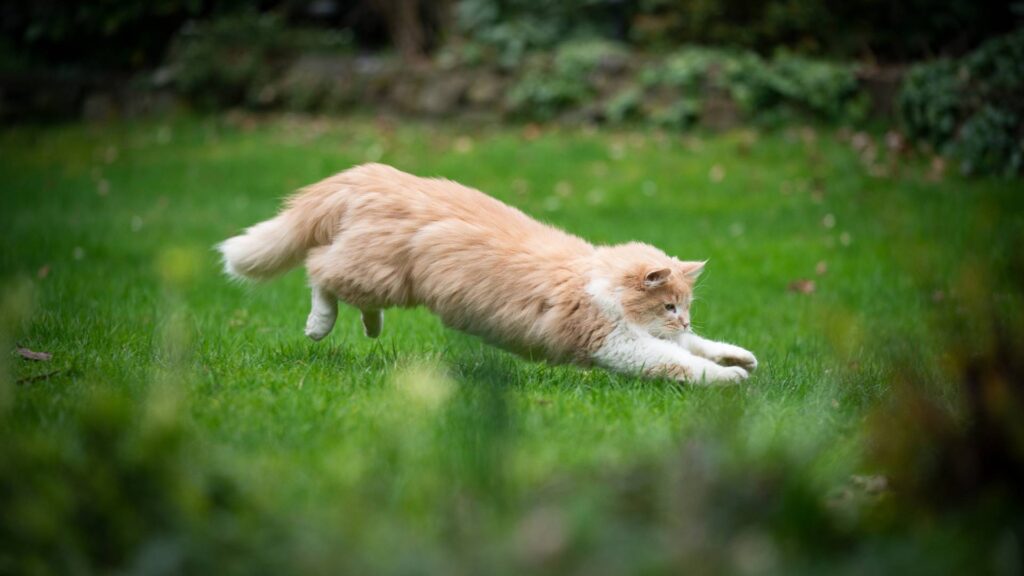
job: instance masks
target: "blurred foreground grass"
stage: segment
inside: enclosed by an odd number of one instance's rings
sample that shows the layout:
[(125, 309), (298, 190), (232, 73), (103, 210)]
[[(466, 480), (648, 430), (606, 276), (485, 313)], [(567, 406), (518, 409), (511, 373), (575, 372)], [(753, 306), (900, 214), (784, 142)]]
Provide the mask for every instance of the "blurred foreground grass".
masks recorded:
[[(1009, 488), (1020, 473), (1022, 432), (1012, 417), (1020, 411), (1020, 293), (1011, 278), (1020, 271), (1024, 199), (1016, 182), (949, 178), (941, 169), (870, 136), (802, 129), (683, 137), (666, 133), (451, 127), (364, 120), (227, 117), (127, 125), (17, 128), (0, 132), (2, 324), (0, 328), (0, 573), (132, 572), (461, 573), (787, 573), (829, 570), (1017, 573), (1023, 556), (1019, 498)], [(446, 329), (425, 311), (389, 311), (380, 341), (363, 339), (354, 312), (346, 309), (330, 339), (315, 345), (301, 336), (308, 298), (300, 271), (265, 286), (239, 286), (221, 277), (212, 244), (273, 213), (288, 191), (363, 161), (384, 161), (411, 172), (459, 179), (596, 243), (645, 240), (683, 258), (709, 258), (694, 315), (699, 332), (751, 348), (763, 365), (746, 385), (709, 390), (525, 362)], [(48, 362), (30, 361), (8, 352), (18, 346), (54, 354)]]

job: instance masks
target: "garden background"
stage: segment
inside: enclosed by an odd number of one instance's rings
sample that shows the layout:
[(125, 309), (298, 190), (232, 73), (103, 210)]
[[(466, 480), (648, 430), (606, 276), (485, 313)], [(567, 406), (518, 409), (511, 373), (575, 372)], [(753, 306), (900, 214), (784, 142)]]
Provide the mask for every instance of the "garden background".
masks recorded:
[[(1024, 564), (1024, 424), (1021, 177), (1024, 154), (1024, 4), (1001, 2), (886, 2), (639, 0), (106, 1), (79, 3), (16, 0), (0, 6), (0, 239), (0, 573), (683, 573), (1020, 573)], [(282, 197), (303, 185), (368, 160), (464, 182), (597, 244), (644, 240), (684, 259), (709, 259), (693, 315), (699, 332), (753, 349), (762, 365), (749, 381), (736, 387), (706, 388), (526, 361), (449, 330), (424, 310), (387, 312), (382, 339), (365, 340), (350, 309), (327, 340), (314, 344), (301, 336), (308, 298), (301, 271), (257, 287), (227, 281), (211, 246), (275, 212)]]

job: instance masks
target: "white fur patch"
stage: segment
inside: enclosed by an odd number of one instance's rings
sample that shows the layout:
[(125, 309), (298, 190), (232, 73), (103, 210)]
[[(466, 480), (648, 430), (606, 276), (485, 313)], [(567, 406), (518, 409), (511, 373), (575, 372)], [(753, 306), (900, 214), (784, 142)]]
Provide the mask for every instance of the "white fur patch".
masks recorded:
[(586, 286), (587, 293), (591, 296), (594, 303), (609, 319), (617, 321), (621, 320), (624, 314), (618, 294), (611, 289), (611, 283), (609, 279), (604, 277), (593, 277)]
[(311, 309), (305, 327), (305, 335), (315, 341), (319, 341), (328, 335), (336, 322), (338, 305), (335, 297), (324, 290), (315, 287), (312, 288)]
[(623, 324), (612, 331), (601, 346), (594, 354), (592, 359), (596, 364), (618, 372), (637, 375), (643, 375), (649, 372), (658, 373), (669, 367), (680, 367), (693, 376), (695, 383), (735, 382), (745, 379), (748, 374), (743, 368), (732, 366), (722, 366), (693, 354), (673, 342), (662, 340), (641, 332), (635, 328)]
[(225, 273), (236, 279), (266, 279), (282, 272), (293, 266), (305, 251), (305, 247), (297, 240), (295, 232), (281, 216), (250, 227), (241, 235), (230, 238), (217, 245), (216, 249), (221, 253)]
[(686, 332), (676, 337), (676, 342), (683, 348), (698, 356), (706, 358), (717, 363), (726, 363), (740, 366), (751, 372), (757, 368), (758, 362), (753, 353), (741, 347), (726, 343), (709, 340), (701, 337), (691, 332)]

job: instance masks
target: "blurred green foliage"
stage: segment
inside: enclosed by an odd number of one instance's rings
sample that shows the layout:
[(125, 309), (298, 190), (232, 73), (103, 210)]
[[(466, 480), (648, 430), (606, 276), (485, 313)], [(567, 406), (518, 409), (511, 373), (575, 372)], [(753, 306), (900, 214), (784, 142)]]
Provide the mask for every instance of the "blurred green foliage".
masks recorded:
[(105, 68), (135, 68), (159, 63), (169, 42), (186, 20), (218, 10), (236, 9), (245, 4), (244, 0), (104, 0), (85, 2), (64, 2), (60, 0), (10, 0), (0, 7), (0, 34), (30, 62), (52, 66), (74, 66), (83, 64)]
[(566, 0), (455, 0), (436, 10), (425, 7), (408, 13), (419, 21), (397, 21), (398, 13), (379, 1), (331, 2), (304, 0), (104, 0), (89, 2), (64, 2), (60, 0), (9, 0), (0, 7), (0, 33), (34, 60), (50, 65), (62, 64), (123, 69), (158, 64), (175, 32), (187, 21), (250, 11), (284, 13), (293, 25), (311, 21), (335, 29), (346, 29), (368, 48), (380, 48), (382, 30), (411, 26), (425, 40), (459, 37), (486, 46), (506, 65), (512, 65), (535, 49), (549, 50), (570, 39), (597, 38), (626, 42), (643, 49), (669, 50), (684, 44), (706, 44), (753, 50), (765, 55), (782, 48), (798, 53), (899, 62), (938, 54), (959, 55), (993, 35), (1008, 32), (1020, 18), (1020, 3), (995, 0), (915, 0), (895, 3), (878, 0), (858, 0), (838, 3), (821, 0), (775, 0), (753, 3), (742, 0)]
[(950, 141), (955, 134), (958, 122), (959, 106), (963, 96), (959, 94), (960, 84), (957, 78), (957, 68), (952, 60), (943, 59), (911, 68), (904, 79), (899, 100), (899, 111), (905, 128), (911, 137), (937, 145)]
[(45, 430), (8, 415), (0, 416), (0, 430), (5, 438), (0, 444), (0, 498), (4, 509), (0, 525), (0, 574), (130, 573), (135, 574), (204, 573), (244, 573), (256, 566), (269, 570), (274, 564), (262, 538), (272, 532), (272, 524), (237, 490), (233, 480), (214, 471), (184, 427), (183, 414), (166, 412), (168, 398), (154, 398), (142, 407), (125, 396), (99, 387), (87, 396), (60, 427)]
[(772, 124), (782, 119), (814, 119), (827, 122), (856, 123), (865, 119), (869, 102), (861, 90), (852, 65), (831, 63), (783, 53), (772, 59), (764, 59), (751, 52), (688, 46), (661, 57), (649, 58), (640, 70), (628, 70), (636, 63), (620, 45), (597, 41), (563, 43), (548, 62), (536, 57), (527, 66), (527, 71), (517, 82), (510, 96), (512, 109), (522, 116), (539, 120), (547, 120), (570, 108), (584, 108), (596, 99), (603, 99), (602, 119), (612, 122), (641, 121), (678, 129), (689, 128), (699, 120), (709, 100), (729, 99), (738, 106), (742, 119)]
[[(547, 121), (562, 117), (601, 122), (638, 122), (685, 130), (701, 120), (710, 106), (725, 105), (733, 123), (744, 121), (773, 124), (786, 120), (812, 120), (833, 123), (857, 124), (865, 118), (869, 103), (859, 84), (853, 66), (782, 53), (768, 60), (748, 51), (685, 47), (664, 55), (641, 56), (622, 43), (594, 39), (563, 42), (552, 52), (532, 52), (517, 66), (501, 73), (509, 88), (491, 107), (519, 119)], [(351, 48), (345, 36), (306, 32), (283, 26), (281, 19), (262, 14), (210, 21), (181, 36), (170, 54), (177, 84), (184, 95), (205, 109), (243, 105), (254, 109), (283, 107), (302, 110), (333, 110), (349, 105), (408, 106), (402, 90), (415, 94), (449, 84), (469, 86), (475, 73), (491, 73), (489, 65), (450, 55), (452, 70), (437, 69), (406, 85), (411, 75), (389, 59), (368, 60), (363, 73), (356, 58), (326, 59), (319, 63), (311, 56), (321, 52), (344, 54)], [(457, 107), (459, 95), (448, 100)]]
[(685, 100), (692, 103), (691, 108), (699, 108), (701, 99), (708, 97), (709, 89), (725, 91), (749, 119), (771, 121), (781, 118), (812, 117), (825, 121), (855, 123), (865, 119), (869, 102), (860, 88), (852, 65), (834, 63), (782, 53), (771, 59), (764, 59), (751, 52), (733, 51), (699, 47), (679, 49), (668, 55), (665, 60), (643, 71), (641, 80), (649, 87), (667, 87), (677, 90)]
[(550, 58), (539, 56), (529, 59), (509, 95), (509, 108), (523, 117), (544, 120), (548, 120), (564, 110), (590, 101), (596, 96), (597, 90), (592, 81), (592, 76), (605, 66), (613, 66), (630, 56), (626, 48), (616, 43), (598, 40), (584, 40), (562, 43)]
[(535, 0), (459, 0), (455, 5), (456, 24), (459, 32), (472, 40), (494, 49), (500, 62), (509, 65), (517, 63), (530, 51), (541, 49), (550, 49), (566, 41), (595, 38), (616, 39), (616, 29), (620, 29), (629, 13), (622, 10), (628, 3), (605, 0), (569, 0), (558, 2), (539, 2)]
[(742, 0), (574, 0), (550, 3), (542, 0), (459, 0), (455, 6), (460, 33), (494, 48), (503, 60), (516, 60), (531, 49), (549, 49), (566, 40), (590, 36), (625, 41), (644, 48), (669, 49), (684, 44), (706, 44), (749, 49), (768, 54), (781, 47), (801, 53), (822, 54), (837, 57), (870, 57), (885, 60), (903, 60), (950, 52), (960, 53), (992, 35), (1008, 31), (1019, 16), (1012, 11), (1011, 3), (994, 0), (916, 0), (894, 3), (877, 0), (859, 0), (838, 3), (821, 0), (772, 0), (752, 3)]
[(175, 81), (180, 91), (202, 107), (213, 108), (224, 107), (243, 103), (255, 107), (265, 106), (271, 96), (262, 91), (283, 74), (285, 66), (301, 55), (308, 54), (350, 52), (352, 37), (343, 30), (306, 29), (286, 26), (281, 17), (271, 13), (244, 12), (239, 14), (203, 21), (189, 28), (175, 40), (169, 59), (175, 70)]
[(959, 159), (963, 173), (1018, 175), (1024, 170), (1024, 48), (1024, 30), (990, 41), (959, 60), (944, 59), (911, 68), (903, 84), (898, 103), (900, 118), (909, 135)]

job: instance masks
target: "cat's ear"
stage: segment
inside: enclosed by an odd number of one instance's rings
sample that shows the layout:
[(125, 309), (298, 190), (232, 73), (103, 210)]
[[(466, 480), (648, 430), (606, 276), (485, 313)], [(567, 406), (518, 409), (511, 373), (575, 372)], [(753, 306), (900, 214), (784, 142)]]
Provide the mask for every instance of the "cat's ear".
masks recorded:
[(645, 274), (643, 282), (643, 289), (652, 289), (663, 285), (671, 274), (671, 269), (667, 268), (662, 268), (649, 271)]
[(705, 267), (706, 261), (689, 261), (681, 263), (681, 271), (684, 277), (689, 280), (692, 281), (696, 280), (700, 275)]

